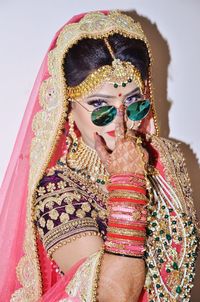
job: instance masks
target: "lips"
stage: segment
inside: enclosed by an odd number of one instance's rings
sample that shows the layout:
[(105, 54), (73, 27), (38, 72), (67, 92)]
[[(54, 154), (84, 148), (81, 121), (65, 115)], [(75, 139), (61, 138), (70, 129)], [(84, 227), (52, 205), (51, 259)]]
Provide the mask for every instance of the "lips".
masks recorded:
[(108, 135), (112, 137), (115, 137), (115, 130), (107, 132)]

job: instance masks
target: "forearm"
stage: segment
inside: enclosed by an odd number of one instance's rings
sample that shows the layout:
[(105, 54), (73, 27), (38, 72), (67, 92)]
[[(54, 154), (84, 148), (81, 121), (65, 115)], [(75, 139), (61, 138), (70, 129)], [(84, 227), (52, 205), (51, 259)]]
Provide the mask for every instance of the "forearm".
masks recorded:
[(108, 209), (108, 221), (107, 238), (105, 242), (105, 254), (103, 260), (100, 276), (99, 287), (99, 302), (116, 301), (123, 302), (137, 302), (143, 288), (145, 279), (145, 264), (143, 258), (145, 247), (144, 248), (146, 233), (146, 217), (147, 215), (145, 207), (148, 200), (146, 196), (146, 182), (144, 176), (139, 174), (136, 179), (136, 175), (134, 175), (134, 181), (130, 182), (133, 178), (126, 175), (121, 176), (117, 175), (116, 177), (111, 177), (111, 181), (108, 187), (109, 195), (107, 203)]
[(137, 302), (143, 288), (145, 279), (145, 267), (144, 260), (118, 256), (108, 254), (104, 254), (101, 265), (98, 288), (97, 302), (109, 302), (113, 301), (118, 302)]

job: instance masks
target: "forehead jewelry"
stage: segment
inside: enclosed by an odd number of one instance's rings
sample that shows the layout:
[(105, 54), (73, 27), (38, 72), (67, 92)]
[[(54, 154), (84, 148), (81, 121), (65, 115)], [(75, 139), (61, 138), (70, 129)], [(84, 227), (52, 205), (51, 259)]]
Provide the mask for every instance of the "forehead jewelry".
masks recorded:
[(130, 83), (134, 80), (140, 88), (143, 88), (143, 82), (141, 78), (141, 75), (138, 69), (129, 62), (125, 61), (121, 61), (120, 59), (116, 59), (114, 53), (110, 44), (107, 38), (103, 38), (106, 45), (113, 60), (112, 63), (112, 68), (113, 70), (111, 78), (109, 82), (110, 84), (111, 82), (116, 89), (120, 86), (125, 88), (128, 83)]
[(67, 86), (67, 93), (68, 97), (75, 100), (78, 99), (80, 100), (85, 97), (91, 94), (94, 90), (105, 82), (112, 83), (115, 88), (122, 87), (126, 87), (127, 84), (134, 81), (139, 88), (142, 93), (144, 88), (144, 83), (141, 76), (140, 72), (131, 62), (121, 61), (120, 59), (116, 59), (107, 38), (104, 38), (104, 41), (113, 59), (112, 65), (105, 65), (96, 70), (92, 73), (87, 76), (85, 80), (78, 85), (73, 87)]

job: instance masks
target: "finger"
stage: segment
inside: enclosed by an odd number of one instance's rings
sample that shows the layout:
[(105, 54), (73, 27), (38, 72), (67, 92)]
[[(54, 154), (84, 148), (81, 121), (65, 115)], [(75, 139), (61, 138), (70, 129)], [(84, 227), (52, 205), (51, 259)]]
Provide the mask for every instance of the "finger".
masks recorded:
[(107, 164), (108, 166), (110, 155), (106, 149), (106, 145), (102, 140), (100, 136), (96, 133), (94, 134), (95, 142), (95, 149), (97, 152), (101, 160), (105, 167), (106, 167)]
[(117, 119), (116, 117), (115, 126), (115, 130), (116, 142), (117, 142), (124, 138), (124, 134), (125, 130), (124, 125), (124, 107), (125, 106), (121, 105), (118, 110)]
[(125, 136), (126, 137), (132, 137), (133, 139), (134, 141), (136, 137), (136, 133), (137, 133), (135, 130), (131, 129), (127, 129)]

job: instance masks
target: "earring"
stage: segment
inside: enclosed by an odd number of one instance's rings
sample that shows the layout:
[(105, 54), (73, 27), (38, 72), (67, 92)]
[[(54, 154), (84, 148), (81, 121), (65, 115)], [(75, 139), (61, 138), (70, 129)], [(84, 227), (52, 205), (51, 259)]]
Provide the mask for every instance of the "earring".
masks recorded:
[(66, 139), (66, 143), (71, 150), (69, 151), (75, 152), (77, 151), (78, 145), (78, 139), (74, 130), (74, 120), (72, 112), (71, 111), (68, 117), (69, 125), (69, 134)]

